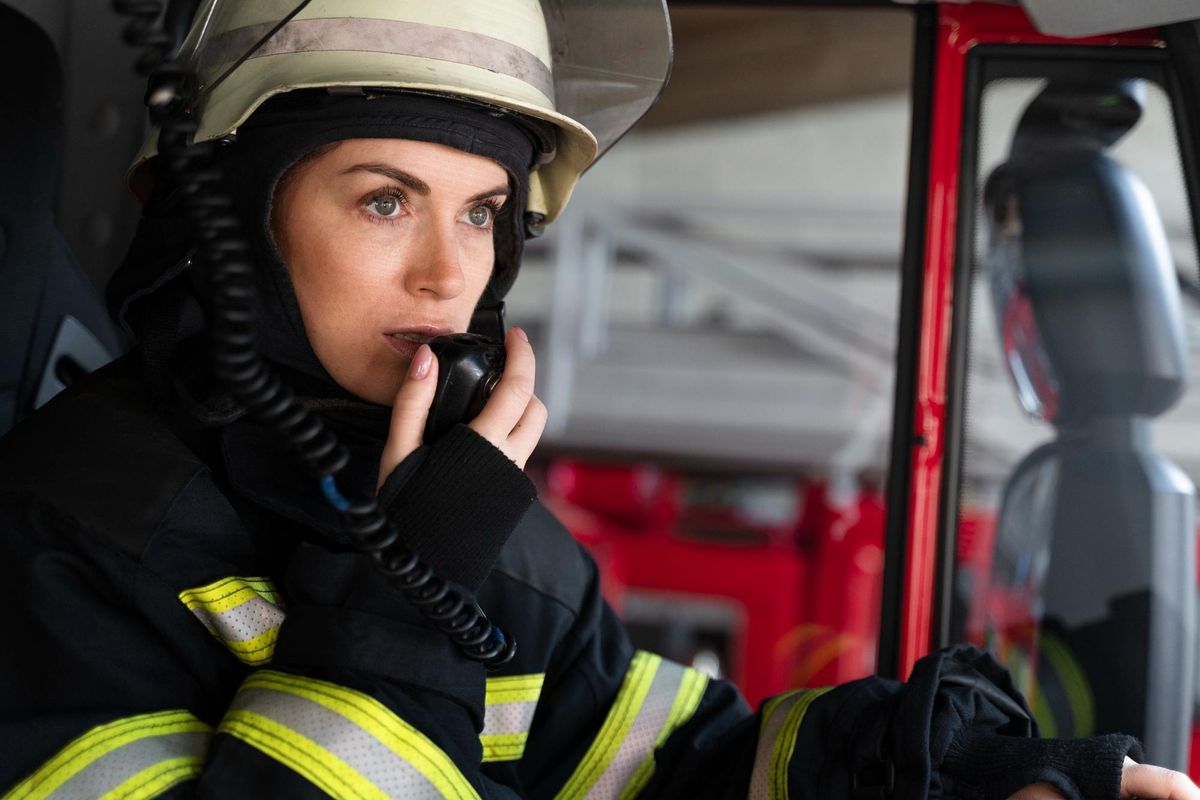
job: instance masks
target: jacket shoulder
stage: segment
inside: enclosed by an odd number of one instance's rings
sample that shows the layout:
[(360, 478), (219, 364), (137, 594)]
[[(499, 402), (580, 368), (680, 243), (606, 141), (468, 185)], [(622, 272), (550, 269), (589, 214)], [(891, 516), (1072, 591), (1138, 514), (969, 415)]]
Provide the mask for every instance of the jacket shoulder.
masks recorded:
[(564, 526), (539, 500), (532, 505), (503, 549), (494, 570), (562, 603), (577, 615), (585, 602), (589, 589), (596, 579), (597, 571), (593, 561)]
[(135, 360), (127, 356), (75, 384), (0, 439), (0, 495), (15, 505), (48, 508), (82, 528), (93, 531), (136, 560), (179, 494), (206, 465), (170, 430), (152, 406), (147, 385), (138, 377)]

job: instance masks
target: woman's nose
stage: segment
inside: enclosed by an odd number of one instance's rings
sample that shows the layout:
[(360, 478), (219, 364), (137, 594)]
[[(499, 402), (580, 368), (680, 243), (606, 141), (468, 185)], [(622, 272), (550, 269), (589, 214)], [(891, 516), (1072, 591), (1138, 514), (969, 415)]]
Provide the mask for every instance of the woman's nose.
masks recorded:
[(452, 232), (432, 227), (420, 239), (420, 243), (410, 255), (408, 267), (405, 278), (406, 289), (416, 295), (434, 296), (439, 299), (452, 299), (465, 289), (465, 279), (460, 258), (459, 248)]

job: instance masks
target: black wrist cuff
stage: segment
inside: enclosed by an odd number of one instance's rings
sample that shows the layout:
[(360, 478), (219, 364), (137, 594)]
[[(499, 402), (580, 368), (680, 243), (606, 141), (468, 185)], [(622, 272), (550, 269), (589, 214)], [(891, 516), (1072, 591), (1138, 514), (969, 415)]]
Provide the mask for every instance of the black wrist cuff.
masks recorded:
[(1119, 734), (1073, 739), (1037, 739), (976, 733), (963, 735), (951, 744), (939, 771), (954, 780), (954, 796), (970, 800), (1003, 800), (1025, 786), (1038, 782), (1050, 783), (1069, 800), (1118, 800), (1124, 759), (1127, 755), (1138, 761), (1142, 758), (1141, 748), (1135, 737)]
[(397, 528), (405, 545), (440, 577), (451, 580), (475, 594), (494, 565), (506, 541), (537, 496), (533, 483), (506, 455), (466, 425), (457, 425), (431, 446), (421, 448), (397, 467), (384, 483), (379, 492), (380, 505)]

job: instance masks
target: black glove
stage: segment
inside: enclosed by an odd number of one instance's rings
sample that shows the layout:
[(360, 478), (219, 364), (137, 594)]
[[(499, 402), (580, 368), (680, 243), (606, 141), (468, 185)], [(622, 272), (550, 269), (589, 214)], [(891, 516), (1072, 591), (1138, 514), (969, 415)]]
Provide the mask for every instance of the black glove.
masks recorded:
[(946, 754), (940, 770), (947, 784), (952, 784), (951, 795), (969, 800), (1004, 800), (1020, 789), (1036, 782), (1044, 782), (1053, 786), (1069, 800), (1118, 800), (1125, 756), (1141, 761), (1142, 755), (1139, 743), (1131, 736), (1117, 734), (1075, 739), (1026, 739), (967, 733), (955, 739)]
[(893, 735), (895, 744), (913, 758), (919, 755), (911, 740), (905, 746), (897, 736), (906, 727), (927, 725), (928, 760), (931, 768), (929, 796), (957, 798), (961, 800), (1004, 800), (1023, 787), (1039, 782), (1051, 784), (1069, 800), (1118, 800), (1121, 774), (1125, 755), (1142, 756), (1134, 737), (1117, 735), (1077, 739), (1039, 739), (1032, 714), (1006, 671), (989, 655), (969, 646), (959, 646), (927, 657), (918, 663), (902, 695)]
[(929, 798), (952, 798), (956, 800), (1003, 800), (1021, 788), (1040, 781), (1053, 785), (1070, 800), (1118, 800), (1124, 756), (1140, 758), (1140, 748), (1131, 736), (1109, 736), (1069, 740), (1038, 739), (1033, 716), (1005, 670), (991, 656), (966, 644), (937, 652), (919, 660), (905, 685), (873, 677), (845, 684), (817, 699), (808, 709), (789, 767), (789, 786), (805, 787), (792, 795), (801, 798), (865, 800), (925, 800)]
[(458, 424), (431, 446), (420, 446), (394, 469), (379, 491), (379, 504), (400, 533), (401, 539), (434, 573), (476, 593), (494, 565), (503, 546), (537, 496), (535, 486), (513, 461), (470, 427)]

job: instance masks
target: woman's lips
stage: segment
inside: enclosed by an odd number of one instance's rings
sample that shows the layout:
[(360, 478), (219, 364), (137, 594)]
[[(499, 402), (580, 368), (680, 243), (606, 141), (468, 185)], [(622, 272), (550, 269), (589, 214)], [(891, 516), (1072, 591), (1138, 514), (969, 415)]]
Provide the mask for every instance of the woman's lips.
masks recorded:
[(444, 335), (453, 332), (448, 328), (421, 327), (423, 328), (389, 332), (384, 334), (385, 339), (394, 350), (410, 359), (421, 345), (438, 336)]
[(413, 357), (422, 342), (391, 334), (384, 334), (384, 337), (392, 348), (400, 354), (409, 358)]

